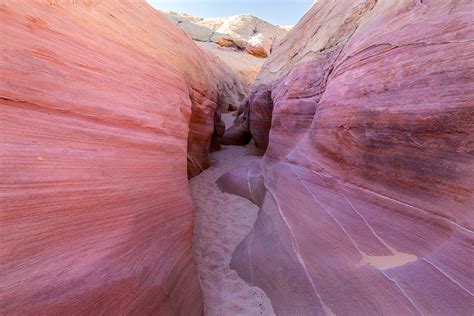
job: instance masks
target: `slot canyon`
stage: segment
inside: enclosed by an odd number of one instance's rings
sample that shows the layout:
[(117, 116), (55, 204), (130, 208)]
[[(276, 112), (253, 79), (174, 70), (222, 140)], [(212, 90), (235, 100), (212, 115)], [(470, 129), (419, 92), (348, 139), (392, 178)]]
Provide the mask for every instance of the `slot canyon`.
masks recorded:
[(0, 315), (459, 315), (474, 315), (474, 0), (313, 0), (302, 18), (291, 27), (245, 13), (215, 19), (158, 9), (144, 0), (0, 0)]

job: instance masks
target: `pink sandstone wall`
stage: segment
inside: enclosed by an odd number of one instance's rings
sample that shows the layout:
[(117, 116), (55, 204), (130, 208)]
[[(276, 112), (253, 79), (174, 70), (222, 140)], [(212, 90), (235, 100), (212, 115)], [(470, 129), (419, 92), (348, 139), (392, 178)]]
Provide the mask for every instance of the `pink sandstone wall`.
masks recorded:
[(201, 50), (179, 29), (143, 1), (7, 1), (0, 3), (0, 113), (0, 314), (116, 314), (201, 315), (203, 308), (202, 297), (191, 249), (193, 210), (187, 186), (187, 167), (192, 176), (209, 165), (208, 153), (214, 126), (214, 113), (218, 104), (218, 93), (231, 93), (233, 79), (222, 65)]
[(236, 131), (249, 130), (257, 145), (266, 152), (262, 162), (226, 175), (218, 181), (222, 189), (248, 197), (261, 207), (260, 215), (253, 230), (235, 251), (231, 265), (245, 280), (262, 288), (270, 298), (278, 315), (314, 315), (326, 313), (341, 315), (405, 315), (409, 314), (442, 315), (470, 315), (474, 309), (474, 246), (474, 142), (474, 3), (470, 1), (405, 1), (348, 0), (344, 1), (318, 1), (266, 62), (249, 99), (246, 115), (224, 138), (243, 139)]

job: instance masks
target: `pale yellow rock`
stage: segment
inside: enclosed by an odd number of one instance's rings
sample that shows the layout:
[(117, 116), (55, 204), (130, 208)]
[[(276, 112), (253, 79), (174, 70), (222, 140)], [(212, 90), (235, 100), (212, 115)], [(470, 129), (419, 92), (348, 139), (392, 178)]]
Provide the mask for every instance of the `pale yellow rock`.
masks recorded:
[[(274, 46), (284, 38), (288, 32), (290, 27), (274, 25), (250, 15), (238, 15), (229, 17), (204, 19), (186, 14), (169, 11), (164, 13), (167, 18), (178, 26), (202, 48), (213, 54), (222, 62), (227, 65), (230, 70), (234, 72), (238, 80), (231, 85), (237, 87), (238, 97), (225, 93), (220, 96), (221, 109), (225, 112), (230, 107), (237, 108), (242, 100), (250, 93), (250, 87), (256, 79), (265, 60), (270, 54)], [(237, 90), (230, 86), (226, 88)]]
[(265, 60), (260, 58), (255, 57), (247, 54), (243, 54), (235, 50), (224, 48), (214, 43), (206, 42), (197, 42), (198, 46), (205, 49), (215, 55), (224, 63), (231, 69), (235, 72), (236, 76), (240, 79), (245, 89), (248, 89), (250, 85), (254, 82)]
[(261, 57), (267, 57), (271, 52), (273, 46), (284, 38), (289, 31), (291, 27), (274, 25), (251, 15), (238, 15), (221, 18), (206, 19), (195, 17), (185, 14), (173, 12), (165, 12), (166, 16), (173, 22), (179, 26), (192, 38), (197, 41), (218, 43), (223, 41), (222, 40), (234, 42), (240, 48), (250, 53), (256, 49), (262, 51)]

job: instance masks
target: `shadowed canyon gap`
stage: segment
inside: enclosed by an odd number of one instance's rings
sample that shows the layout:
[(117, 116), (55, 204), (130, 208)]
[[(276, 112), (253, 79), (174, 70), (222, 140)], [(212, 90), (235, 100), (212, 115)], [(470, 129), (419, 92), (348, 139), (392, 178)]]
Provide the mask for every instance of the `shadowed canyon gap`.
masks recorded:
[[(7, 1), (0, 2), (0, 213), (0, 314), (115, 314), (178, 315), (275, 313), (279, 315), (470, 315), (474, 309), (474, 157), (474, 26), (473, 1), (384, 1), (368, 0), (318, 1), (286, 36), (273, 33), (286, 32), (248, 16), (215, 21), (173, 14), (167, 17), (142, 1)], [(240, 106), (232, 126), (224, 132), (221, 114)], [(189, 177), (198, 216), (193, 260), (192, 239), (195, 212), (187, 182)], [(242, 20), (252, 23), (256, 34), (240, 33)], [(225, 145), (245, 145), (249, 147), (224, 146), (213, 156), (213, 168), (209, 152)], [(244, 154), (264, 154), (261, 159)], [(226, 301), (226, 292), (235, 295)], [(205, 306), (220, 301), (221, 306)], [(214, 237), (223, 239), (207, 244)]]

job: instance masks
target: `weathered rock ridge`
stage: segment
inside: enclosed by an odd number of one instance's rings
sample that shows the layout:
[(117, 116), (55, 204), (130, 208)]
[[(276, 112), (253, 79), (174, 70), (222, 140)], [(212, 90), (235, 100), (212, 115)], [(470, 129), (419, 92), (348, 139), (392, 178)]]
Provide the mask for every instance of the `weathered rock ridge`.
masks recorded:
[(243, 93), (239, 94), (237, 100), (232, 100), (226, 108), (224, 103), (223, 110), (229, 109), (230, 106), (232, 110), (237, 109), (244, 99), (249, 95), (251, 86), (255, 81), (264, 63), (265, 59), (255, 57), (241, 52), (237, 50), (219, 46), (220, 45), (210, 42), (202, 42), (196, 41), (196, 44), (210, 53), (216, 56), (216, 58), (228, 66), (233, 72), (238, 80), (238, 84), (242, 86)]
[(19, 1), (3, 1), (0, 5), (0, 105), (0, 314), (117, 314), (200, 315), (203, 309), (202, 296), (191, 251), (193, 208), (187, 185), (187, 169), (192, 176), (209, 165), (208, 155), (212, 134), (217, 135), (213, 122), (220, 123), (216, 109), (222, 103), (238, 99), (238, 80), (226, 66), (202, 50), (177, 27), (143, 1)]
[(165, 12), (166, 16), (173, 22), (179, 26), (192, 38), (197, 41), (204, 42), (212, 42), (224, 47), (234, 47), (256, 57), (265, 58), (269, 56), (274, 45), (283, 39), (289, 31), (289, 27), (281, 27), (265, 21), (251, 15), (238, 15), (222, 18), (215, 18), (205, 19), (174, 12)]
[(234, 253), (231, 265), (248, 282), (263, 289), (271, 300), (276, 314), (283, 315), (349, 314), (354, 315), (470, 315), (474, 307), (473, 261), (474, 257), (474, 103), (474, 3), (470, 1), (348, 1), (318, 1), (266, 61), (236, 124), (223, 136), (226, 143), (247, 143), (252, 137), (265, 155), (262, 161), (224, 175), (218, 182), (222, 189), (248, 198), (261, 208), (255, 227)]
[(175, 12), (164, 12), (167, 17), (184, 31), (203, 48), (215, 55), (220, 60), (229, 66), (237, 75), (245, 90), (245, 92), (239, 101), (241, 101), (247, 96), (250, 91), (250, 87), (254, 82), (265, 60), (269, 55), (274, 46), (285, 37), (289, 30), (289, 27), (282, 27), (272, 24), (250, 15), (239, 15), (223, 18), (205, 19)]

